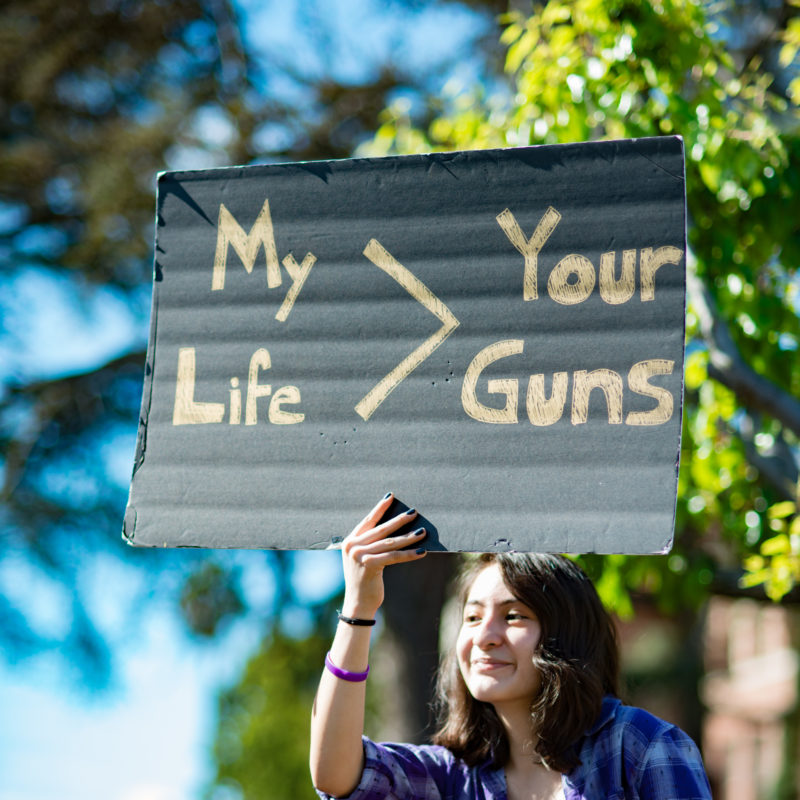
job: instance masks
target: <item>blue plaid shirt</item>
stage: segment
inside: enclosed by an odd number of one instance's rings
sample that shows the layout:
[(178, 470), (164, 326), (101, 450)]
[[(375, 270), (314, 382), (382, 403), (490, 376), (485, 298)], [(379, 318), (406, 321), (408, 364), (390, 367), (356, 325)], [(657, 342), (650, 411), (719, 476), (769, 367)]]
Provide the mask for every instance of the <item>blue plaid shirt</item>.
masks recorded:
[[(697, 747), (683, 731), (641, 709), (623, 705), (618, 699), (608, 696), (603, 701), (600, 717), (584, 738), (580, 747), (580, 765), (562, 777), (565, 800), (711, 800), (710, 788)], [(378, 744), (364, 738), (365, 766), (359, 785), (347, 800), (508, 800), (504, 770), (493, 766), (491, 761), (471, 768), (441, 746)], [(331, 796), (318, 792), (323, 800)]]

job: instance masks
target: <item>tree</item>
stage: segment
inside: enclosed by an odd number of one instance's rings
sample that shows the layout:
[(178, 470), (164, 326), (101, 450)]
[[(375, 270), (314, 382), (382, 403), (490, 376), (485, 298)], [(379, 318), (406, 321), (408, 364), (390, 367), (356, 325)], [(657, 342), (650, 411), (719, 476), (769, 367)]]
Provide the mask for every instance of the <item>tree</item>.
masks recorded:
[[(672, 610), (698, 605), (712, 585), (733, 591), (744, 567), (743, 588), (765, 582), (771, 596), (782, 597), (800, 578), (800, 523), (797, 518), (798, 440), (800, 433), (800, 380), (797, 266), (800, 255), (800, 196), (797, 191), (800, 148), (796, 68), (798, 9), (794, 3), (733, 6), (735, 27), (714, 7), (689, 0), (637, 1), (558, 0), (534, 5), (534, 14), (510, 13), (505, 19), (506, 69), (513, 82), (509, 93), (490, 93), (479, 87), (446, 99), (443, 111), (426, 128), (417, 127), (400, 108), (389, 108), (368, 153), (418, 152), (675, 134), (683, 135), (687, 157), (690, 264), (685, 414), (675, 549), (669, 558), (585, 557), (606, 600), (623, 613), (630, 613), (629, 590), (646, 591)], [(785, 67), (774, 77), (766, 66)]]
[[(78, 309), (91, 309), (94, 298), (116, 299), (120, 309), (141, 307), (139, 288), (150, 279), (153, 176), (176, 149), (203, 146), (207, 159), (245, 160), (251, 156), (247, 139), (256, 117), (242, 100), (252, 88), (251, 64), (242, 47), (229, 3), (182, 0), (166, 4), (129, 1), (77, 6), (45, 0), (5, 3), (0, 11), (0, 255), (4, 296), (0, 335), (21, 350), (25, 332), (8, 326), (13, 321), (26, 328), (30, 309), (14, 307), (22, 287), (35, 280), (41, 293), (62, 291)], [(143, 357), (140, 339), (85, 366), (49, 369), (12, 360), (12, 372), (5, 368), (0, 385), (0, 520), (6, 557), (24, 561), (37, 580), (56, 586), (66, 610), (67, 632), (58, 637), (38, 629), (4, 584), (0, 588), (0, 643), (14, 659), (57, 644), (77, 660), (84, 676), (102, 683), (108, 676), (109, 654), (84, 603), (77, 578), (81, 561), (75, 554), (110, 550), (110, 531), (118, 532), (125, 488), (107, 477), (115, 438), (125, 436), (138, 411)], [(196, 120), (201, 116), (235, 117), (238, 123), (224, 149), (198, 138)]]
[[(401, 91), (423, 109), (429, 87), (421, 75), (385, 56), (356, 80), (340, 78), (323, 59), (318, 69), (309, 69), (301, 50), (259, 58), (240, 26), (237, 7), (227, 0), (179, 0), (165, 4), (117, 0), (73, 8), (50, 0), (11, 0), (0, 8), (0, 261), (3, 290), (0, 300), (0, 519), (7, 569), (0, 570), (0, 647), (13, 661), (51, 647), (71, 658), (92, 686), (109, 678), (110, 654), (80, 587), (89, 554), (104, 553), (126, 558), (151, 573), (148, 592), (159, 572), (168, 585), (176, 574), (185, 579), (180, 603), (194, 632), (210, 636), (244, 605), (234, 572), (224, 564), (206, 566), (207, 553), (142, 553), (120, 547), (120, 532), (128, 476), (119, 470), (120, 453), (130, 452), (141, 397), (147, 289), (151, 273), (154, 176), (163, 167), (200, 167), (274, 159), (333, 158), (347, 155), (376, 129), (379, 112)], [(54, 310), (42, 295), (57, 296), (72, 310), (71, 321), (113, 304), (137, 331), (115, 348), (99, 348), (72, 364), (45, 367), (20, 360), (30, 317)], [(54, 592), (65, 613), (56, 633), (38, 624), (10, 575), (23, 569), (37, 588)], [(331, 59), (342, 47), (321, 22), (327, 3), (302, 3), (301, 12), (314, 52)], [(413, 15), (437, 3), (394, 0), (389, 9)], [(270, 555), (263, 562), (284, 584), (289, 560)]]
[(206, 794), (214, 800), (233, 796), (246, 800), (267, 797), (277, 800), (291, 800), (315, 797), (308, 774), (309, 714), (329, 639), (328, 635), (312, 634), (309, 638), (293, 639), (278, 631), (266, 639), (261, 650), (251, 658), (240, 681), (220, 696), (218, 704), (219, 721), (214, 748), (214, 759), (218, 767), (213, 786)]

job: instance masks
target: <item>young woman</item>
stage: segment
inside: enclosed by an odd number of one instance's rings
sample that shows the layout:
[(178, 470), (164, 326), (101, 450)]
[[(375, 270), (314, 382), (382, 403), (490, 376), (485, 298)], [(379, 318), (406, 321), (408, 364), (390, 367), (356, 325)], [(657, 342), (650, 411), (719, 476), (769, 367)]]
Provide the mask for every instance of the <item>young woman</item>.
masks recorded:
[(571, 561), (560, 556), (529, 554), (484, 554), (462, 574), (460, 592), (463, 618), (455, 648), (445, 660), (438, 680), (444, 720), (431, 745), (377, 744), (362, 736), (370, 630), (383, 597), (383, 568), (424, 557), (424, 528), (396, 538), (389, 536), (416, 516), (414, 510), (379, 524), (392, 499), (387, 494), (344, 541), (342, 549), (346, 594), (336, 634), (326, 661), (312, 715), (310, 764), (313, 782), (320, 796), (361, 800), (617, 800), (710, 800), (711, 794), (698, 750), (686, 733), (640, 709), (622, 705), (617, 698), (618, 653), (614, 626), (586, 575)]

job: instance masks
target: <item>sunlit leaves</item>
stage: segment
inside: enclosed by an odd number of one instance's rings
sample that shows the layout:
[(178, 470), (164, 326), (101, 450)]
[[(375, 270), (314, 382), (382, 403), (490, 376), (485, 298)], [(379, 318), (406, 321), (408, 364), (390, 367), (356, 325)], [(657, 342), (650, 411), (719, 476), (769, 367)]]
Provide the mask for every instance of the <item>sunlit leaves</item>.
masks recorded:
[(773, 505), (767, 510), (766, 517), (770, 536), (762, 542), (759, 554), (747, 557), (744, 561), (745, 574), (739, 583), (746, 588), (763, 585), (767, 595), (774, 600), (779, 600), (800, 582), (800, 519), (797, 503), (793, 501), (783, 501)]
[[(690, 267), (703, 281), (744, 362), (792, 398), (800, 398), (800, 374), (797, 264), (800, 260), (800, 154), (798, 113), (773, 86), (773, 77), (763, 69), (764, 59), (734, 52), (723, 17), (711, 17), (710, 5), (690, 0), (555, 0), (535, 4), (529, 17), (517, 11), (503, 17), (508, 89), (487, 93), (479, 87), (442, 98), (443, 110), (425, 130), (415, 130), (408, 119), (387, 112), (377, 142), (381, 153), (428, 149), (446, 150), (676, 134), (685, 138)], [(601, 569), (589, 558), (606, 601), (624, 614), (631, 589), (655, 593), (664, 606), (698, 602), (711, 584), (715, 567), (735, 568), (753, 553), (759, 558), (790, 558), (786, 553), (764, 556), (759, 548), (772, 534), (777, 517), (762, 525), (764, 516), (797, 477), (796, 461), (785, 455), (799, 444), (784, 423), (761, 412), (757, 397), (743, 396), (709, 378), (709, 346), (698, 323), (697, 308), (688, 308), (685, 415), (676, 527), (678, 535), (673, 557), (648, 559), (605, 558)], [(796, 58), (800, 42), (796, 18), (790, 17), (782, 35), (784, 66)], [(773, 597), (792, 586), (796, 575), (779, 560), (781, 580), (769, 585)]]
[[(784, 43), (780, 51), (779, 60), (782, 67), (786, 68), (795, 63), (796, 65), (800, 48), (800, 0), (790, 0), (789, 5), (797, 9), (794, 17), (789, 20), (783, 34), (782, 39)], [(788, 89), (789, 95), (796, 104), (800, 104), (800, 74), (797, 74), (790, 83)]]

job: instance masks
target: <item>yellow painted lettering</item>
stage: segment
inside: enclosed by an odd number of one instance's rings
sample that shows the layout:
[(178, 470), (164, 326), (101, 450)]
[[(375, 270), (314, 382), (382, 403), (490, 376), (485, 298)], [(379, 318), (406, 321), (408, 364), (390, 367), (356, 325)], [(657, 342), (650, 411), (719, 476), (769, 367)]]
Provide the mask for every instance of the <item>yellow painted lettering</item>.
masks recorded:
[(658, 269), (666, 264), (678, 265), (683, 255), (683, 250), (672, 246), (663, 246), (655, 250), (648, 248), (641, 249), (640, 262), (641, 302), (653, 301), (655, 292), (655, 276)]
[(561, 214), (550, 205), (544, 213), (531, 237), (527, 239), (512, 212), (507, 208), (496, 217), (498, 223), (513, 245), (524, 256), (523, 297), (524, 301), (534, 300), (538, 298), (538, 255), (547, 240), (555, 229), (561, 218)]
[(607, 304), (616, 305), (627, 302), (633, 295), (635, 288), (635, 274), (636, 250), (624, 250), (622, 256), (622, 264), (620, 277), (617, 281), (615, 274), (615, 251), (603, 253), (600, 260), (599, 281), (599, 290), (602, 298)]
[(553, 376), (551, 394), (549, 398), (545, 398), (545, 374), (530, 375), (527, 389), (526, 406), (528, 417), (531, 423), (536, 426), (546, 426), (554, 424), (561, 418), (565, 404), (569, 379), (567, 372), (556, 372)]
[(279, 388), (271, 398), (268, 411), (268, 418), (271, 423), (279, 425), (297, 424), (303, 421), (306, 416), (302, 413), (292, 412), (284, 410), (280, 407), (284, 404), (297, 404), (301, 402), (301, 395), (298, 387), (291, 385), (287, 385)]
[(258, 398), (270, 395), (272, 390), (270, 384), (258, 385), (259, 369), (268, 370), (271, 366), (271, 361), (269, 353), (265, 348), (259, 348), (252, 356), (249, 365), (245, 415), (245, 425), (253, 425), (257, 424), (257, 402)]
[(573, 373), (572, 406), (571, 421), (573, 425), (586, 423), (588, 416), (588, 410), (591, 391), (596, 388), (601, 389), (605, 396), (608, 412), (608, 423), (613, 424), (622, 424), (622, 404), (623, 386), (622, 379), (619, 374), (612, 370), (606, 369), (597, 369), (592, 371), (578, 370)]
[(299, 266), (291, 253), (283, 258), (282, 262), (292, 280), (292, 284), (287, 293), (281, 306), (275, 316), (276, 321), (285, 322), (316, 260), (315, 256), (309, 251)]
[(490, 345), (479, 352), (468, 367), (462, 384), (461, 401), (465, 412), (471, 417), (481, 422), (500, 424), (517, 423), (518, 395), (518, 379), (494, 379), (488, 381), (487, 388), (490, 393), (504, 394), (506, 399), (504, 408), (498, 409), (485, 406), (477, 398), (476, 393), (477, 383), (481, 373), (487, 366), (504, 357), (522, 353), (524, 346), (524, 340), (503, 340)]
[(665, 359), (649, 359), (633, 365), (628, 374), (628, 386), (634, 392), (657, 400), (658, 404), (654, 409), (644, 412), (629, 412), (625, 421), (627, 425), (638, 426), (647, 426), (664, 424), (671, 418), (673, 411), (673, 396), (667, 389), (649, 384), (648, 378), (655, 375), (665, 375), (672, 374), (674, 366), (674, 361)]
[(229, 424), (239, 424), (241, 421), (241, 389), (239, 389), (239, 381), (238, 377), (233, 377), (230, 381), (231, 387), (229, 391), (230, 397), (230, 405)]
[(399, 262), (375, 239), (371, 239), (363, 251), (364, 255), (405, 289), (409, 294), (443, 323), (442, 327), (409, 354), (373, 387), (355, 406), (356, 412), (366, 421), (395, 388), (419, 365), (434, 352), (459, 324), (458, 320), (446, 305), (421, 281), (409, 270)]
[(175, 400), (173, 414), (173, 425), (220, 423), (225, 415), (225, 403), (201, 402), (194, 399), (196, 371), (196, 350), (192, 347), (179, 348)]
[[(587, 299), (592, 292), (596, 281), (595, 270), (590, 260), (584, 256), (577, 254), (570, 254), (561, 259), (556, 265), (550, 274), (548, 281), (548, 292), (552, 299), (561, 305), (574, 305)], [(576, 275), (577, 281), (570, 283), (569, 279), (571, 275)]]
[(259, 248), (263, 246), (266, 258), (267, 282), (269, 288), (275, 288), (281, 285), (281, 276), (268, 200), (265, 199), (263, 206), (249, 233), (245, 232), (224, 204), (220, 204), (218, 222), (217, 240), (212, 277), (212, 290), (224, 290), (228, 250), (230, 245), (238, 255), (248, 273), (252, 272)]

